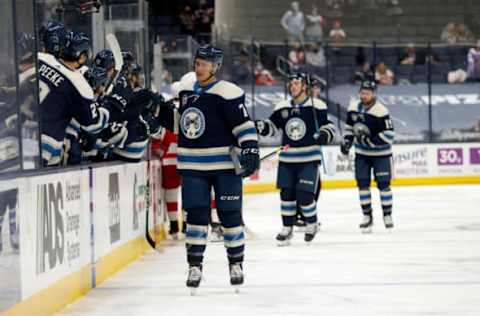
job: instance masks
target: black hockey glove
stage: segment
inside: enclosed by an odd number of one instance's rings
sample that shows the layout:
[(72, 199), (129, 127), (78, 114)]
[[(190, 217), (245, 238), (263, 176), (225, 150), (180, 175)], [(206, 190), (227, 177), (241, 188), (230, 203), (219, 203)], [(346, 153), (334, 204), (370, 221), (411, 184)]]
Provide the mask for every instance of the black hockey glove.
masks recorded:
[(239, 161), (244, 171), (242, 174), (242, 177), (248, 177), (254, 173), (254, 172), (260, 168), (260, 164), (259, 149), (254, 147), (250, 147), (252, 148), (246, 148), (242, 149)]
[(140, 119), (141, 124), (140, 125), (141, 130), (140, 133), (145, 140), (147, 138), (158, 133), (160, 129), (160, 125), (158, 120), (150, 113), (148, 113), (148, 114), (144, 116), (142, 115)]
[(352, 147), (353, 143), (352, 140), (345, 138), (342, 143), (340, 149), (342, 154), (344, 155), (348, 155), (351, 147)]
[(256, 128), (259, 135), (264, 136), (268, 135), (270, 132), (270, 128), (269, 124), (262, 120), (256, 120), (255, 123)]
[(313, 137), (316, 141), (318, 145), (324, 145), (328, 144), (329, 140), (329, 136), (327, 132), (323, 131), (319, 131), (314, 134)]

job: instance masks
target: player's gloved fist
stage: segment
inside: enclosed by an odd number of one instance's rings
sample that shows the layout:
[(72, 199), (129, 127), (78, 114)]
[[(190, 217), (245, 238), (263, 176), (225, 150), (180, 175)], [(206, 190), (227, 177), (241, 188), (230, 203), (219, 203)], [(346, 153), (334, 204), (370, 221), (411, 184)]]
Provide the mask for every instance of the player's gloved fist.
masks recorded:
[(352, 141), (348, 139), (344, 139), (341, 145), (340, 149), (342, 154), (344, 155), (348, 155), (349, 153), (349, 151), (352, 146)]
[(242, 149), (239, 160), (241, 165), (244, 170), (243, 174), (241, 175), (244, 177), (248, 177), (254, 173), (254, 172), (260, 168), (260, 164), (259, 149), (257, 148), (251, 147), (253, 148), (246, 148)]
[(359, 143), (365, 146), (370, 146), (371, 144), (370, 137), (368, 135), (364, 134), (357, 136), (356, 138), (358, 142)]
[(263, 136), (265, 136), (269, 134), (269, 128), (270, 130), (269, 124), (266, 123), (262, 120), (256, 120), (255, 123), (256, 128), (258, 133)]
[(329, 136), (326, 132), (322, 131), (318, 132), (316, 132), (313, 136), (313, 137), (319, 145), (324, 145), (328, 144), (328, 140)]

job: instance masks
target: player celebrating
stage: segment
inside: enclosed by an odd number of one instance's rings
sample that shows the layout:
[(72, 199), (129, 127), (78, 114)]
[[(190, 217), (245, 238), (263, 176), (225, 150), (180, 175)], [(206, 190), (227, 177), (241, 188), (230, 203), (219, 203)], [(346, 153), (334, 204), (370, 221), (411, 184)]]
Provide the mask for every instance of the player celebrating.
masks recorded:
[(360, 97), (361, 101), (357, 104), (352, 104), (348, 110), (346, 124), (346, 130), (341, 148), (341, 152), (347, 156), (352, 145), (355, 144), (355, 176), (359, 190), (361, 208), (364, 216), (359, 228), (364, 232), (370, 232), (373, 225), (370, 185), (372, 168), (379, 189), (385, 227), (389, 229), (393, 228), (393, 223), (391, 215), (392, 211), (392, 192), (390, 186), (390, 182), (392, 178), (392, 144), (394, 140), (394, 131), (392, 122), (390, 118), (388, 109), (382, 104), (376, 100), (376, 86), (374, 82), (366, 81), (361, 84), (360, 91)]
[(309, 95), (309, 77), (303, 73), (298, 73), (288, 78), (289, 90), (292, 100), (286, 100), (279, 103), (270, 117), (264, 121), (257, 121), (256, 125), (259, 132), (262, 136), (273, 135), (279, 129), (283, 131), (282, 145), (289, 145), (288, 150), (280, 152), (277, 179), (277, 186), (280, 190), (281, 204), (281, 209), (283, 228), (276, 238), (280, 246), (287, 245), (293, 236), (293, 228), (296, 212), (297, 203), (299, 204), (307, 223), (304, 238), (306, 242), (311, 242), (318, 230), (316, 210), (315, 192), (319, 181), (319, 167), (321, 159), (321, 146), (333, 142), (335, 130), (334, 125), (327, 119), (327, 108), (324, 102)]
[(42, 133), (41, 137), (42, 147), (42, 157), (44, 166), (59, 165), (64, 154), (63, 149), (63, 144), (66, 133), (66, 127), (73, 118), (77, 121), (86, 133), (97, 134), (106, 126), (108, 119), (114, 117), (114, 111), (107, 107), (99, 107), (93, 101), (93, 91), (81, 73), (77, 71), (87, 60), (90, 47), (88, 37), (81, 33), (75, 32), (68, 32), (64, 46), (60, 53), (60, 61), (50, 54), (39, 53), (38, 57), (39, 63), (38, 69), (40, 93), (40, 109), (42, 113)]
[[(182, 177), (182, 204), (187, 213), (186, 245), (189, 268), (187, 287), (193, 288), (192, 295), (201, 282), (203, 257), (207, 242), (208, 225), (210, 221), (210, 195), (213, 186), (219, 218), (224, 229), (224, 242), (228, 256), (230, 275), (230, 283), (235, 286), (243, 285), (244, 231), (242, 216), (242, 176), (249, 176), (259, 168), (258, 135), (245, 107), (245, 94), (239, 87), (227, 81), (218, 80), (216, 76), (222, 64), (224, 54), (221, 49), (209, 45), (198, 48), (195, 57), (195, 70), (197, 81), (183, 84), (180, 93), (178, 149), (177, 154), (178, 170)], [(233, 159), (230, 154), (234, 147), (240, 155), (239, 160), (244, 171), (240, 174), (235, 173)], [(171, 116), (164, 126), (172, 130), (173, 126), (173, 117)]]

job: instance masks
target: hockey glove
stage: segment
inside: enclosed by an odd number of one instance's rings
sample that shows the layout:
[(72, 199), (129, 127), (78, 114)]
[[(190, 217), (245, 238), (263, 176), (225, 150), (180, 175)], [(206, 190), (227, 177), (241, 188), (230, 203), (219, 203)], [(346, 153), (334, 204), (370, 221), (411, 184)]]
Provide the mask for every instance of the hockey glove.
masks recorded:
[(356, 137), (356, 138), (358, 142), (359, 143), (365, 146), (373, 146), (373, 145), (369, 136), (365, 134), (361, 135)]
[(254, 173), (254, 172), (260, 168), (260, 164), (259, 149), (257, 148), (245, 148), (243, 149), (242, 149), (239, 161), (244, 171), (242, 174), (243, 177), (248, 177)]
[(262, 136), (264, 136), (268, 135), (270, 131), (270, 127), (269, 124), (262, 120), (258, 120), (254, 122), (258, 133), (259, 134)]
[(329, 140), (329, 135), (324, 131), (319, 131), (314, 134), (313, 137), (316, 141), (318, 145), (324, 145), (328, 144)]
[(351, 148), (353, 143), (352, 140), (348, 139), (345, 138), (342, 143), (340, 149), (342, 154), (344, 155), (348, 155), (349, 153), (350, 148)]

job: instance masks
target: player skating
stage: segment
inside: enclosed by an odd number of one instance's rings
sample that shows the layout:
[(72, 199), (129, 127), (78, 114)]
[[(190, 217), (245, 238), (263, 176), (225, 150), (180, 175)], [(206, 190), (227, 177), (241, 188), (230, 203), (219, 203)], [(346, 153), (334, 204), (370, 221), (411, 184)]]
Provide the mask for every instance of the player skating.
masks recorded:
[(264, 121), (257, 121), (256, 125), (259, 132), (262, 136), (274, 135), (277, 130), (283, 130), (282, 144), (289, 146), (288, 150), (280, 152), (277, 179), (277, 186), (280, 190), (282, 223), (283, 228), (276, 238), (280, 246), (288, 244), (293, 235), (293, 228), (298, 203), (302, 211), (306, 222), (304, 241), (309, 242), (313, 240), (318, 230), (316, 208), (315, 194), (319, 180), (319, 169), (321, 158), (321, 146), (333, 142), (335, 129), (332, 123), (327, 119), (327, 108), (324, 102), (309, 95), (309, 77), (302, 72), (288, 77), (289, 91), (292, 99), (280, 102), (270, 117)]
[(344, 155), (348, 155), (350, 149), (354, 144), (355, 148), (355, 177), (359, 191), (360, 202), (363, 214), (363, 219), (359, 226), (362, 231), (366, 233), (371, 232), (373, 223), (370, 184), (372, 169), (380, 193), (380, 197), (383, 213), (384, 224), (387, 229), (391, 229), (394, 225), (392, 219), (392, 192), (390, 186), (393, 171), (392, 158), (392, 144), (395, 136), (392, 122), (390, 118), (388, 109), (376, 99), (376, 84), (373, 82), (366, 81), (361, 84), (360, 91), (360, 102), (351, 104), (348, 110), (345, 135), (341, 147), (341, 151)]

